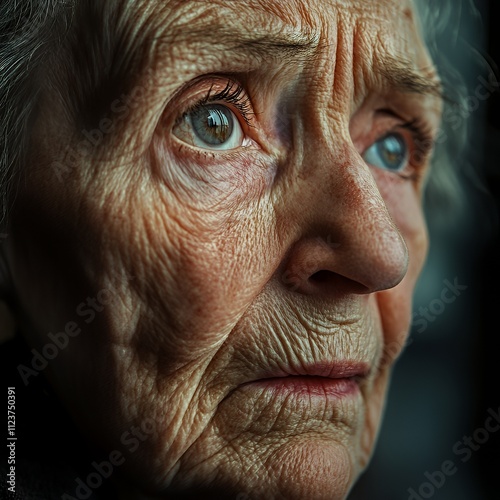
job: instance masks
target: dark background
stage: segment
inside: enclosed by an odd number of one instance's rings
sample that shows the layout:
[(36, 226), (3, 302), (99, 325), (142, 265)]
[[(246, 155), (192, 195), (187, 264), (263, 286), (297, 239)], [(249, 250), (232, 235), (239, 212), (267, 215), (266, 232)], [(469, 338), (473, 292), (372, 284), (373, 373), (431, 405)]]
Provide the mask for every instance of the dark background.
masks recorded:
[[(471, 130), (464, 159), (470, 168), (464, 169), (463, 182), (467, 190), (465, 207), (445, 224), (436, 222), (435, 214), (429, 214), (431, 245), (430, 255), (416, 294), (414, 311), (440, 297), (446, 278), (468, 288), (423, 330), (414, 324), (411, 343), (396, 365), (384, 421), (376, 451), (370, 466), (350, 495), (349, 500), (415, 500), (431, 498), (435, 500), (500, 500), (500, 432), (475, 434), (483, 444), (475, 442), (474, 433), (485, 425), (490, 410), (500, 414), (500, 332), (498, 315), (500, 311), (500, 242), (498, 224), (500, 200), (500, 90), (496, 90), (471, 117)], [(481, 22), (467, 11), (462, 12), (461, 35), (479, 50), (476, 54), (462, 50), (460, 45), (451, 48), (451, 59), (461, 64), (469, 87), (469, 95), (473, 95), (480, 75), (488, 80), (487, 62), (499, 79), (499, 73), (495, 63), (500, 62), (500, 2), (496, 0), (474, 0), (481, 17)], [(475, 450), (468, 455), (455, 453), (453, 449), (458, 441), (460, 451), (468, 447), (463, 439), (470, 436)], [(456, 465), (456, 473), (448, 476), (436, 474), (449, 459)], [(430, 481), (428, 475), (434, 475), (434, 485)]]

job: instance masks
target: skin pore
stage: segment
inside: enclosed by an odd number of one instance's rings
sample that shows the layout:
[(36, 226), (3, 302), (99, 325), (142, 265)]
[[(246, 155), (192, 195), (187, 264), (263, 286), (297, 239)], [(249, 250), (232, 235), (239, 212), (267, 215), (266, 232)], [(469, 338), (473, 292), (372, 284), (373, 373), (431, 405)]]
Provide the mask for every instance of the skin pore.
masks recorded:
[[(219, 499), (245, 494), (250, 498), (343, 499), (369, 460), (379, 427), (391, 365), (404, 346), (410, 322), (412, 294), (429, 245), (420, 201), (441, 111), (439, 81), (419, 33), (411, 0), (216, 1), (123, 2), (117, 23), (128, 30), (129, 45), (141, 54), (141, 70), (133, 77), (145, 90), (137, 101), (124, 106), (111, 99), (94, 112), (111, 120), (113, 128), (102, 143), (88, 150), (63, 178), (51, 167), (69, 145), (81, 144), (82, 132), (66, 109), (67, 99), (45, 92), (33, 134), (31, 159), (11, 216), (12, 228), (6, 251), (23, 334), (33, 347), (43, 348), (48, 332), (61, 331), (69, 320), (78, 320), (82, 330), (44, 371), (81, 431), (106, 451), (121, 449), (126, 459), (118, 471), (132, 498), (175, 498), (175, 493), (211, 490)], [(253, 383), (278, 371), (296, 375), (309, 366), (360, 366), (353, 395), (339, 398), (308, 397), (269, 390)], [(193, 130), (194, 110), (219, 104), (217, 118), (232, 120), (234, 143), (210, 149)], [(394, 133), (407, 150), (407, 159), (396, 172), (378, 162), (380, 150), (371, 147)], [(133, 452), (122, 445), (121, 434), (148, 420), (154, 428)], [(106, 301), (90, 322), (79, 317), (77, 305), (105, 290)]]

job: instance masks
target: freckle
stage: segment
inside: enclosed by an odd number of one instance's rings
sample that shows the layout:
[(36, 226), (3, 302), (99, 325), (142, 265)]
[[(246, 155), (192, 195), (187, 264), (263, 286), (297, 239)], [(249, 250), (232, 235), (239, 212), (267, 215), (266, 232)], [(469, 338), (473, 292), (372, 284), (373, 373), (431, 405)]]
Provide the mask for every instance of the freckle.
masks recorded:
[(405, 17), (411, 21), (412, 19), (413, 21), (413, 12), (411, 8), (406, 8), (404, 11), (404, 13)]

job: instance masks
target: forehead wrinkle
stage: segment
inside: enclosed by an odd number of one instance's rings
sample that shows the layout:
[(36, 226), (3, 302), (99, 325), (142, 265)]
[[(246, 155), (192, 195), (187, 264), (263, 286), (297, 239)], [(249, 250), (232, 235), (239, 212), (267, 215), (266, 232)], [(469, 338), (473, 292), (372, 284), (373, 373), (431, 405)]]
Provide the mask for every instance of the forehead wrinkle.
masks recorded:
[[(237, 52), (243, 52), (263, 58), (286, 59), (301, 56), (305, 58), (313, 56), (318, 45), (319, 36), (314, 29), (305, 25), (299, 26), (288, 23), (271, 11), (258, 7), (261, 2), (245, 3), (246, 10), (254, 12), (242, 12), (241, 3), (236, 10), (234, 4), (221, 1), (208, 3), (203, 0), (191, 0), (182, 4), (175, 16), (175, 20), (158, 26), (153, 35), (155, 45), (170, 47), (174, 44), (184, 44), (201, 43), (208, 48), (216, 46)], [(240, 20), (243, 15), (247, 19), (246, 23), (231, 22)]]
[[(305, 9), (304, 2), (291, 1), (284, 3), (265, 0), (248, 0), (244, 4), (231, 2), (224, 0), (184, 0), (171, 0), (165, 4), (169, 20), (162, 26), (157, 26), (157, 33), (153, 36), (155, 45), (167, 45), (202, 42), (209, 50), (209, 45), (221, 46), (229, 50), (250, 54), (261, 58), (282, 59), (289, 63), (299, 56), (306, 60), (314, 57), (320, 44), (323, 49), (332, 44), (323, 39), (325, 34), (327, 10), (332, 9), (332, 15), (340, 9), (349, 17), (354, 16), (376, 25), (381, 21), (388, 21), (382, 14), (381, 7), (386, 4), (393, 4), (393, 0), (383, 0), (370, 3), (340, 0), (332, 0), (320, 3), (314, 0)], [(398, 64), (394, 65), (396, 69), (383, 72), (384, 79), (409, 90), (432, 90), (432, 86), (408, 70), (409, 65), (395, 59)], [(230, 23), (231, 16), (238, 20), (245, 16), (246, 23)], [(146, 3), (148, 7), (151, 11), (151, 3)], [(402, 5), (396, 3), (400, 9), (404, 9)], [(409, 10), (407, 4), (403, 11)], [(389, 59), (386, 66), (391, 67)], [(324, 8), (317, 11), (319, 5)]]
[(360, 15), (356, 22), (352, 23), (354, 32), (353, 37), (354, 41), (353, 45), (354, 57), (353, 71), (355, 83), (355, 101), (360, 102), (371, 90), (387, 94), (393, 93), (408, 94), (433, 99), (437, 102), (443, 101), (443, 91), (440, 79), (434, 64), (427, 51), (424, 43), (413, 17), (404, 16), (403, 22), (409, 24), (404, 31), (404, 37), (396, 30), (395, 19), (387, 18), (377, 20), (370, 16)]
[[(257, 0), (246, 2), (248, 9), (272, 14), (275, 24), (272, 30), (265, 29), (270, 27), (267, 18), (260, 29), (255, 26), (238, 29), (226, 22), (221, 22), (225, 12), (242, 15), (233, 8), (234, 4), (223, 0), (210, 2), (212, 8), (220, 9), (211, 17), (205, 9), (199, 17), (200, 21), (197, 27), (190, 18), (188, 23), (182, 23), (176, 28), (181, 30), (183, 34), (175, 36), (175, 41), (182, 41), (183, 36), (187, 39), (205, 40), (217, 33), (216, 43), (237, 51), (241, 50), (257, 55), (278, 58), (303, 54), (306, 57), (314, 56), (319, 46), (323, 49), (332, 44), (320, 39), (321, 28), (315, 27), (311, 14), (307, 9), (299, 8), (304, 3), (291, 1), (284, 6), (276, 7), (276, 3), (265, 0)], [(404, 92), (434, 95), (442, 98), (441, 82), (436, 78), (428, 77), (413, 67), (412, 62), (400, 57), (389, 55), (383, 58), (377, 69), (383, 80), (393, 87)], [(369, 11), (362, 10), (356, 1), (334, 0), (328, 4), (349, 12), (348, 17), (355, 15), (364, 24), (378, 25), (381, 20), (389, 26), (390, 21), (381, 16), (380, 10), (384, 2), (375, 2), (369, 5)], [(398, 4), (406, 18), (410, 23), (414, 17), (408, 15), (409, 7)], [(207, 0), (189, 0), (182, 5), (205, 5)], [(392, 4), (392, 0), (386, 0), (385, 3)], [(324, 21), (323, 15), (317, 19)], [(297, 10), (291, 9), (296, 4)], [(237, 7), (241, 9), (241, 4)]]
[[(311, 33), (292, 31), (271, 33), (263, 31), (241, 31), (215, 22), (214, 24), (207, 24), (198, 28), (190, 28), (189, 33), (179, 35), (172, 33), (160, 35), (155, 39), (157, 44), (170, 46), (174, 43), (183, 44), (201, 43), (207, 47), (227, 50), (238, 53), (243, 53), (264, 59), (283, 59), (291, 61), (299, 57), (307, 59), (315, 54), (318, 44), (318, 37)], [(206, 42), (213, 36), (216, 31), (217, 37), (214, 41)]]

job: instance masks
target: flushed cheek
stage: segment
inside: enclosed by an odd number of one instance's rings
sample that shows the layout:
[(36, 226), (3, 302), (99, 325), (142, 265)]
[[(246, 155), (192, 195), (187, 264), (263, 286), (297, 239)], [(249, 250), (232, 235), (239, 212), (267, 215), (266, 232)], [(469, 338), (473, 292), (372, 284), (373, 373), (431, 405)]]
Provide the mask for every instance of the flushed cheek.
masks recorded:
[(382, 171), (378, 169), (373, 169), (373, 173), (375, 178), (381, 195), (394, 222), (404, 238), (408, 247), (410, 254), (414, 253), (414, 261), (416, 257), (421, 259), (425, 254), (427, 250), (427, 237), (425, 220), (423, 216), (422, 203), (421, 197), (417, 187), (413, 181), (403, 179), (394, 174)]
[(412, 303), (412, 299), (416, 283), (424, 261), (427, 245), (418, 241), (407, 241), (410, 257), (410, 262), (407, 274), (400, 284), (394, 288), (377, 293), (376, 297), (384, 335), (383, 351), (380, 363), (381, 368), (390, 367), (406, 346), (411, 323)]
[(380, 191), (390, 215), (403, 238), (408, 249), (409, 263), (407, 272), (401, 283), (394, 288), (377, 293), (377, 298), (384, 327), (386, 345), (403, 347), (406, 341), (406, 337), (410, 323), (412, 298), (417, 280), (424, 264), (428, 249), (428, 239), (427, 228), (423, 213), (420, 195), (414, 183), (389, 173), (374, 169), (373, 173)]
[(383, 341), (383, 351), (380, 363), (381, 368), (389, 367), (401, 353), (407, 342), (411, 322), (412, 298), (417, 280), (424, 262), (426, 251), (426, 238), (415, 234), (412, 238), (405, 237), (409, 250), (409, 266), (407, 274), (401, 282), (395, 288), (376, 293), (376, 298), (384, 336)]
[[(409, 259), (409, 265), (407, 273), (401, 284), (394, 289), (396, 295), (395, 299), (411, 306), (411, 301), (416, 283), (422, 270), (427, 254), (429, 245), (426, 221), (423, 214), (422, 205), (420, 197), (410, 183), (406, 182), (403, 187), (402, 192), (397, 194), (397, 200), (395, 192), (387, 197), (387, 203), (391, 214), (408, 247)], [(408, 311), (408, 316), (411, 312), (412, 311)], [(391, 293), (390, 289), (387, 293)]]

